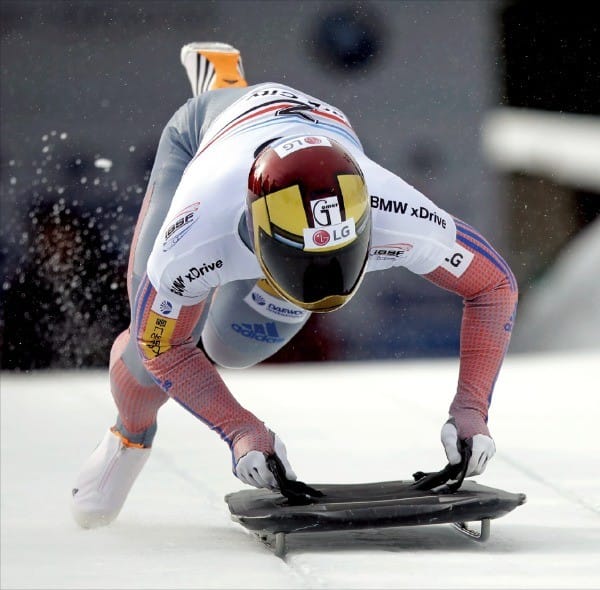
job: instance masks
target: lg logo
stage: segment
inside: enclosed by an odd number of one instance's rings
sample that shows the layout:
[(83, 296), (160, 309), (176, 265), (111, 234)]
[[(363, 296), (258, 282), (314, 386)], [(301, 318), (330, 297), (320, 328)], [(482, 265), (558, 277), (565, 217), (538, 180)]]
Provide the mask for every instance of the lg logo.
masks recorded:
[(326, 245), (330, 240), (330, 236), (328, 232), (324, 230), (317, 230), (313, 235), (313, 240), (314, 244), (321, 247)]

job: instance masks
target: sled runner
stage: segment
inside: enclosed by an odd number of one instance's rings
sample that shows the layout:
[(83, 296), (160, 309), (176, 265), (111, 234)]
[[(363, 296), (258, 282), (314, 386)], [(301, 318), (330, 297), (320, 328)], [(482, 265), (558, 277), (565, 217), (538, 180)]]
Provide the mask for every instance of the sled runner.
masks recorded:
[[(485, 542), (490, 536), (490, 521), (503, 516), (525, 502), (526, 495), (488, 487), (469, 481), (463, 483), (462, 479), (449, 483), (447, 477), (454, 468), (449, 466), (440, 472), (426, 474), (419, 472), (414, 475), (415, 481), (395, 481), (359, 484), (316, 484), (310, 487), (300, 482), (285, 482), (292, 485), (292, 489), (283, 486), (281, 493), (267, 490), (247, 490), (228, 494), (225, 498), (233, 519), (257, 535), (259, 539), (271, 547), (277, 556), (283, 557), (286, 552), (286, 535), (321, 532), (439, 524), (450, 523), (461, 533), (477, 541)], [(468, 523), (480, 521), (480, 530), (472, 529)]]

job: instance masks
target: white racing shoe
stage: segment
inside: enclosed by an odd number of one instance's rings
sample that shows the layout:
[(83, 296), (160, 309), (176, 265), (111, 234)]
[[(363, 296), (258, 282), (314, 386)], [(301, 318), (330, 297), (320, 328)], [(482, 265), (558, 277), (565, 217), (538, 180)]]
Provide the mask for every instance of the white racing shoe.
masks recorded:
[(72, 490), (71, 509), (76, 522), (83, 528), (93, 528), (110, 524), (118, 515), (132, 486), (149, 457), (151, 449), (130, 443), (119, 434), (110, 429), (98, 446), (83, 465)]
[(246, 87), (247, 83), (245, 79), (240, 52), (229, 44), (214, 42), (193, 42), (182, 47), (180, 56), (182, 64), (185, 68), (195, 97), (209, 90), (232, 87)]

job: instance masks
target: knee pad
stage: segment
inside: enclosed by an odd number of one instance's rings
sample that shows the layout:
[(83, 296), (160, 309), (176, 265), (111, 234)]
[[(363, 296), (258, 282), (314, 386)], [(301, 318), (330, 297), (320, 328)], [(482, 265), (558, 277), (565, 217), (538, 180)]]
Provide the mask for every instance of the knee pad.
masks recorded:
[(252, 281), (238, 281), (219, 287), (213, 296), (202, 331), (202, 346), (210, 359), (218, 365), (228, 368), (247, 368), (267, 359), (280, 349), (296, 335), (310, 317), (310, 313), (274, 295), (262, 279), (260, 282)]

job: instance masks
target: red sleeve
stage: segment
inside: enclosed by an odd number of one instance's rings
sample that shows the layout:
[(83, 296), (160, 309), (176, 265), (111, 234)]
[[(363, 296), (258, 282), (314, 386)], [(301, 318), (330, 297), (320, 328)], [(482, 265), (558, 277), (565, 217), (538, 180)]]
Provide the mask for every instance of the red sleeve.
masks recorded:
[(201, 316), (204, 304), (182, 307), (176, 319), (164, 317), (151, 309), (157, 294), (149, 280), (145, 277), (138, 291), (135, 304), (135, 320), (132, 328), (143, 364), (158, 385), (173, 399), (219, 434), (231, 448), (235, 461), (251, 450), (272, 452), (272, 435), (261, 421), (237, 402), (214, 366), (197, 346), (192, 334)]
[(462, 221), (455, 219), (457, 230), (456, 244), (474, 254), (470, 264), (458, 277), (442, 265), (424, 277), (437, 285), (462, 296), (464, 300), (464, 307), (461, 327), (459, 380), (456, 395), (450, 407), (450, 413), (456, 420), (460, 438), (468, 438), (476, 434), (490, 434), (487, 425), (488, 412), (495, 383), (508, 347), (516, 311), (518, 292), (516, 280), (507, 263), (477, 231)]

